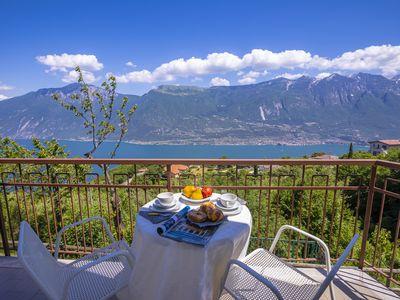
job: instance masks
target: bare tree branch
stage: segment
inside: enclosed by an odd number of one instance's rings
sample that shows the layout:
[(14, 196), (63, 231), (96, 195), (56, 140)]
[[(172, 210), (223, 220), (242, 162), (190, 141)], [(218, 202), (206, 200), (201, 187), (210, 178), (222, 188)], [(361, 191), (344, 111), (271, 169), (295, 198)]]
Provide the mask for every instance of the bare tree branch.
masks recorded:
[[(90, 88), (83, 78), (83, 74), (79, 66), (74, 69), (79, 74), (78, 81), (80, 85), (80, 94), (74, 94), (70, 96), (72, 101), (79, 101), (80, 108), (63, 100), (60, 95), (52, 94), (54, 100), (67, 110), (72, 112), (76, 116), (83, 119), (84, 128), (88, 130), (88, 134), (92, 137), (92, 149), (83, 156), (91, 158), (102, 143), (112, 136), (118, 130), (118, 138), (110, 155), (111, 158), (114, 158), (122, 142), (128, 131), (128, 126), (132, 118), (134, 113), (137, 109), (137, 105), (132, 105), (126, 113), (129, 98), (124, 96), (119, 107), (115, 109), (116, 91), (117, 84), (115, 76), (111, 76), (105, 81), (101, 85), (102, 90), (96, 89), (90, 93)], [(112, 195), (112, 206), (115, 214), (114, 225), (119, 233), (123, 225), (120, 217), (121, 213), (119, 205), (120, 201), (118, 196), (113, 189), (109, 189)], [(104, 170), (105, 180), (110, 184), (111, 178), (108, 165), (99, 166)], [(96, 111), (95, 103), (99, 103), (99, 112)]]

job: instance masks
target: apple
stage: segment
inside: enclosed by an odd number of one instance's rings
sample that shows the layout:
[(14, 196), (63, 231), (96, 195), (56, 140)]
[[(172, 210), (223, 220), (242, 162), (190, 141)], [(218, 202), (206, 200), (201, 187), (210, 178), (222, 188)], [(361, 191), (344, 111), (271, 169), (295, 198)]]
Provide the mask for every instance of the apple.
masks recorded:
[(202, 192), (203, 198), (207, 198), (211, 196), (213, 192), (213, 189), (211, 187), (205, 186), (204, 186), (201, 191)]

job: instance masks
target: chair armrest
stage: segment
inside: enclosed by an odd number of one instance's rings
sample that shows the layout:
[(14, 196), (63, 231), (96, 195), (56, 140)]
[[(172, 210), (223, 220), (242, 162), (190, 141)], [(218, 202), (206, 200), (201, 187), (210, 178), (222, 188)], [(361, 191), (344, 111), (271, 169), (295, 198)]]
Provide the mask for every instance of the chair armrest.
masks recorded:
[(89, 222), (98, 220), (101, 221), (101, 222), (113, 244), (115, 241), (114, 237), (112, 234), (110, 230), (106, 221), (102, 218), (98, 216), (93, 216), (95, 217), (88, 218), (63, 227), (58, 233), (57, 235), (55, 249), (54, 258), (58, 259), (59, 250), (61, 238), (62, 234), (67, 230), (73, 227), (81, 225)]
[[(266, 278), (261, 275), (244, 263), (238, 260), (232, 259), (229, 263), (227, 269), (226, 281), (227, 279), (228, 281), (228, 276), (230, 268), (233, 264), (239, 267), (251, 276), (262, 283), (266, 286), (274, 293), (278, 300), (284, 300), (283, 296), (281, 294), (274, 284)], [(224, 288), (236, 299), (235, 295), (232, 295), (230, 289), (226, 287), (226, 282)]]
[(114, 252), (100, 258), (90, 263), (89, 263), (78, 269), (66, 280), (63, 290), (63, 298), (61, 299), (66, 299), (68, 295), (68, 290), (71, 283), (76, 277), (84, 271), (89, 269), (101, 263), (112, 259), (116, 257), (124, 257), (127, 259), (129, 266), (133, 269), (135, 261), (135, 258), (132, 253), (131, 253), (127, 250), (119, 250)]
[(331, 268), (330, 255), (329, 249), (325, 243), (322, 240), (315, 236), (311, 234), (296, 227), (289, 225), (285, 225), (281, 226), (277, 233), (269, 250), (272, 254), (280, 237), (284, 230), (292, 230), (298, 232), (303, 235), (308, 237), (311, 239), (315, 240), (321, 246), (322, 246), (325, 256), (325, 260), (327, 271), (328, 272), (330, 272)]

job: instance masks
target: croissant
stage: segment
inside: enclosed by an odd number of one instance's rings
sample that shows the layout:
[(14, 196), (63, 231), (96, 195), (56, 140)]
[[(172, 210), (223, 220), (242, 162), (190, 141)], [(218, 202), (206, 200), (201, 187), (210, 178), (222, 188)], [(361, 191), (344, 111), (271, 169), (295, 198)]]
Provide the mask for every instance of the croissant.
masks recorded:
[(207, 214), (209, 210), (217, 209), (216, 208), (216, 207), (214, 203), (210, 202), (207, 202), (203, 203), (200, 207), (200, 211), (201, 211)]
[(211, 209), (207, 211), (207, 216), (210, 221), (215, 222), (222, 220), (224, 217), (224, 215), (222, 211), (218, 209)]

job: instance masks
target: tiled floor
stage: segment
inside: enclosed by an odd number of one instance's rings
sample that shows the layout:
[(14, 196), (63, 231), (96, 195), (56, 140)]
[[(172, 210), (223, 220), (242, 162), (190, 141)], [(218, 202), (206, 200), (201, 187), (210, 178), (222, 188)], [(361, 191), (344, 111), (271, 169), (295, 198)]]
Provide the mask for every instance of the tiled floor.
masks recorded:
[[(367, 274), (358, 269), (348, 268), (341, 268), (334, 281), (336, 299), (389, 299), (387, 300), (396, 299), (400, 299), (398, 296)], [(303, 268), (300, 270), (318, 281), (322, 281), (325, 277), (326, 272), (322, 269), (307, 268)], [(329, 289), (327, 290), (321, 299), (330, 299)]]
[[(356, 269), (342, 268), (334, 282), (336, 287), (336, 299), (399, 299), (395, 294), (382, 285), (377, 282), (370, 276)], [(0, 300), (19, 300), (32, 299), (37, 300), (41, 299), (46, 300), (46, 298), (33, 281), (25, 272), (20, 265), (15, 257), (0, 257)], [(317, 280), (323, 280), (325, 272), (321, 269), (303, 268), (302, 271)], [(330, 299), (328, 290), (324, 295), (322, 299)]]

